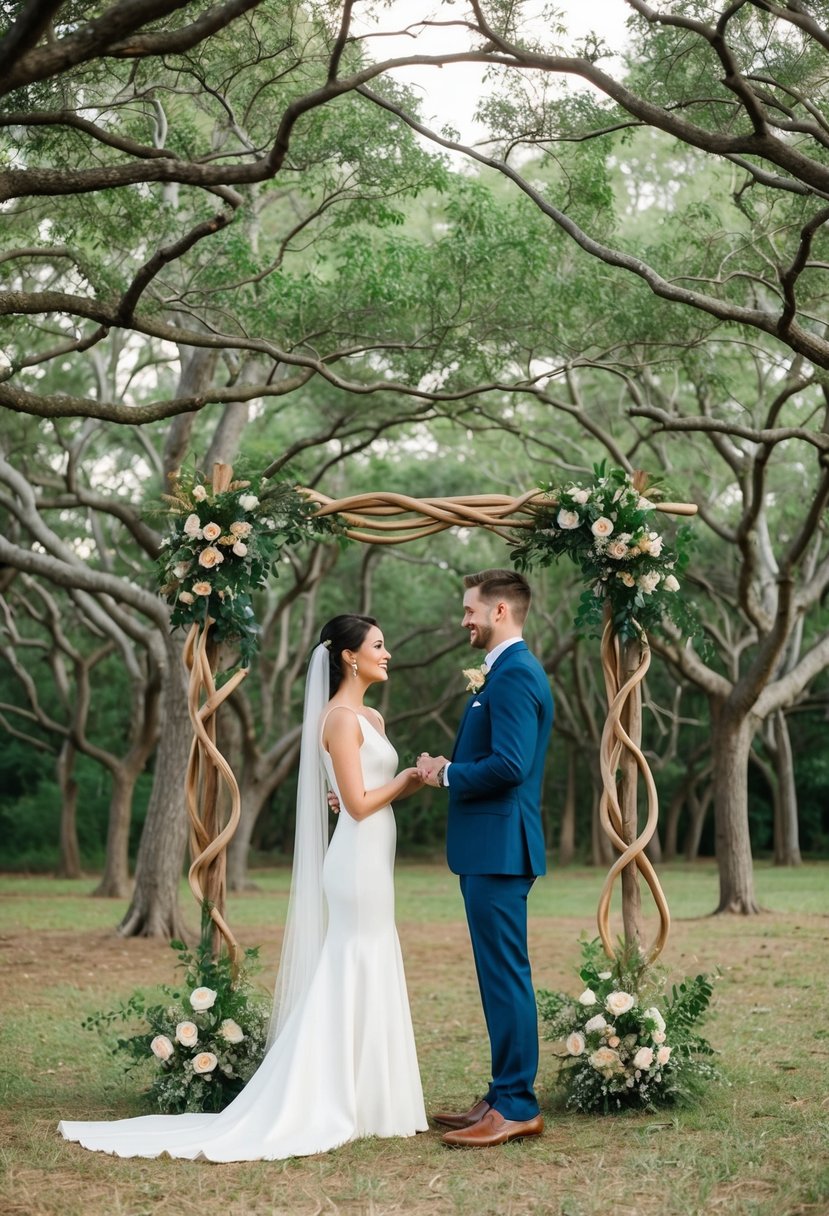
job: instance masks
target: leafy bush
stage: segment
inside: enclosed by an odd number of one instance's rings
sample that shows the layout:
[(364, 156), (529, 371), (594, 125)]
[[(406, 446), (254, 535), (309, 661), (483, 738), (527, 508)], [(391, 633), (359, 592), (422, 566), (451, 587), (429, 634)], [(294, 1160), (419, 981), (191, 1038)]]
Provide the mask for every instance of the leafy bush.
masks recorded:
[(605, 957), (600, 941), (582, 942), (583, 961), (579, 974), (586, 987), (576, 999), (563, 992), (539, 991), (538, 1001), (541, 1018), (546, 1024), (545, 1038), (563, 1044), (557, 1080), (566, 1094), (566, 1106), (586, 1113), (600, 1111), (607, 1113), (626, 1107), (654, 1108), (697, 1096), (704, 1084), (720, 1075), (712, 1063), (713, 1049), (695, 1028), (706, 1015), (712, 993), (712, 979), (702, 974), (665, 989), (662, 969), (645, 966), (640, 957), (619, 953), (612, 962)]
[(257, 965), (258, 948), (248, 948), (236, 975), (229, 956), (211, 957), (208, 932), (203, 931), (200, 945), (192, 952), (180, 941), (170, 942), (184, 971), (184, 991), (166, 985), (160, 990), (166, 999), (154, 1004), (139, 990), (113, 1011), (94, 1013), (83, 1022), (84, 1028), (106, 1032), (116, 1023), (144, 1023), (134, 1034), (115, 1039), (111, 1050), (128, 1056), (127, 1071), (137, 1068), (150, 1072), (150, 1084), (146, 1092), (147, 1105), (162, 1113), (218, 1112), (231, 1102), (254, 1073), (263, 1059), (269, 1018), (265, 1002), (255, 995), (250, 978)]

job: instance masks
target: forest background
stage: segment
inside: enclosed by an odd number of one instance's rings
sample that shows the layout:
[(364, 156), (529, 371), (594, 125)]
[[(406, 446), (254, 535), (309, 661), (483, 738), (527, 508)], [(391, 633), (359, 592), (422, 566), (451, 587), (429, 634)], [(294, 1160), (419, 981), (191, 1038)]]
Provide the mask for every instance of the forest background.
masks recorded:
[[(382, 488), (421, 497), (523, 490), (587, 479), (599, 460), (664, 479), (668, 498), (697, 502), (691, 563), (680, 592), (700, 615), (707, 645), (692, 649), (667, 633), (647, 681), (645, 735), (663, 806), (656, 856), (717, 854), (721, 910), (756, 912), (751, 858), (767, 854), (783, 866), (828, 853), (829, 580), (826, 283), (829, 125), (814, 101), (823, 85), (829, 36), (801, 5), (632, 4), (626, 53), (524, 5), (442, 5), (411, 18), (409, 61), (477, 66), (486, 79), (474, 145), (423, 122), (425, 103), (382, 56), (392, 14), (381, 5), (260, 3), (115, 5), (3, 4), (0, 356), (0, 610), (0, 828), (4, 870), (102, 871), (98, 895), (132, 897), (120, 931), (167, 935), (180, 929), (177, 895), (186, 842), (182, 779), (189, 741), (180, 642), (154, 589), (154, 563), (165, 526), (159, 506), (172, 472), (225, 462), (272, 485), (311, 486), (332, 497)], [(222, 743), (242, 786), (243, 820), (230, 855), (230, 887), (243, 889), (254, 865), (289, 857), (304, 664), (322, 621), (341, 610), (377, 615), (394, 658), (378, 703), (404, 762), (421, 750), (446, 751), (461, 708), (469, 649), (459, 625), (460, 575), (508, 559), (503, 539), (465, 529), (403, 546), (344, 546), (326, 537), (289, 541), (259, 606), (261, 654), (222, 719)], [(598, 742), (604, 711), (595, 640), (574, 633), (578, 575), (565, 567), (537, 571), (528, 640), (553, 680), (558, 720), (543, 799), (547, 836), (557, 863), (609, 861), (598, 826)], [(400, 853), (432, 858), (442, 848), (443, 806), (426, 791), (399, 815)], [(420, 52), (422, 32), (450, 19), (466, 49)]]

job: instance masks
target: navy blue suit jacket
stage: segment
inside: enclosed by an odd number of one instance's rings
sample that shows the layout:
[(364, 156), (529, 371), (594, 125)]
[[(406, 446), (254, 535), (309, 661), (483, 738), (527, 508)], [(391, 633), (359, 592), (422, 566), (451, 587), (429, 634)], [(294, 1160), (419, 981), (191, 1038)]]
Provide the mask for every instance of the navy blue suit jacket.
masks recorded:
[(497, 658), (482, 689), (470, 697), (459, 726), (448, 775), (449, 803), (447, 834), (447, 858), (450, 869), (457, 874), (511, 874), (542, 875), (547, 869), (540, 808), (543, 771), (553, 717), (553, 701), (545, 671), (523, 641), (511, 644)]

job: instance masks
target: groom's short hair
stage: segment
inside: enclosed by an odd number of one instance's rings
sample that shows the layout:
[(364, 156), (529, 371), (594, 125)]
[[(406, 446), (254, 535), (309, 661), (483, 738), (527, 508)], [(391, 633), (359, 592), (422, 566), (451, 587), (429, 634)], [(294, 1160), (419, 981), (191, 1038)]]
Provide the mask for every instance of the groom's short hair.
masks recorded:
[(488, 604), (502, 599), (509, 604), (513, 615), (519, 624), (523, 624), (527, 616), (531, 601), (531, 588), (526, 579), (517, 571), (505, 569), (489, 569), (463, 577), (464, 589), (477, 588), (480, 595)]

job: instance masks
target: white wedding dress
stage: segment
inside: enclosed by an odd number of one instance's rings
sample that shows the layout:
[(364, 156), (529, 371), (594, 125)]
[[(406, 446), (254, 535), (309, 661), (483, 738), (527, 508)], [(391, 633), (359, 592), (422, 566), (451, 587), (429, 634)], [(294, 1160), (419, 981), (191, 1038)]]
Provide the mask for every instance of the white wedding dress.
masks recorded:
[[(233, 1102), (219, 1114), (154, 1115), (107, 1122), (60, 1122), (60, 1134), (86, 1148), (126, 1157), (170, 1157), (224, 1162), (305, 1156), (331, 1149), (357, 1138), (410, 1136), (427, 1127), (402, 959), (394, 918), (393, 870), (397, 830), (391, 805), (357, 821), (343, 807), (323, 864), (323, 887), (329, 910), (328, 927), (319, 960), (304, 1001), (293, 1010), (254, 1076)], [(396, 771), (397, 755), (389, 740), (360, 713), (362, 736), (361, 758), (366, 790), (389, 782)], [(329, 755), (322, 752), (329, 782), (337, 790)]]

